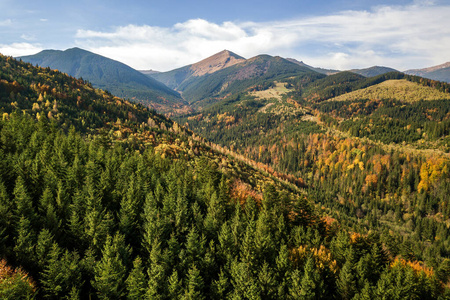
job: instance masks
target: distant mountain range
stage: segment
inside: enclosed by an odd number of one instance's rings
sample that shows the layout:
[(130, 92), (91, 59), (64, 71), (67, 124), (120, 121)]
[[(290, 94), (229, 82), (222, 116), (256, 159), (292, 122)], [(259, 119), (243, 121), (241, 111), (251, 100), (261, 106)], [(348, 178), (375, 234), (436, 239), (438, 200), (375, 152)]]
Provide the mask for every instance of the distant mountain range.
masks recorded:
[(164, 106), (177, 107), (184, 107), (184, 102), (179, 93), (169, 88), (160, 82), (122, 63), (88, 51), (77, 48), (72, 48), (64, 51), (54, 50), (45, 50), (34, 55), (20, 57), (23, 61), (58, 70), (76, 78), (82, 78), (91, 82), (94, 87), (104, 89), (119, 97), (129, 98), (137, 102), (152, 106), (164, 112)]
[(413, 69), (405, 71), (406, 74), (419, 76), (435, 80), (443, 81), (448, 82), (450, 83), (450, 62), (448, 62), (443, 64), (427, 68), (419, 69)]
[[(196, 63), (165, 72), (160, 72), (153, 70), (146, 70), (138, 71), (122, 63), (79, 48), (72, 48), (64, 51), (54, 50), (46, 50), (34, 55), (19, 57), (24, 61), (41, 66), (59, 70), (77, 78), (81, 77), (91, 82), (94, 87), (108, 90), (116, 96), (128, 98), (136, 102), (142, 103), (164, 113), (184, 113), (203, 108), (220, 100), (227, 96), (251, 90), (265, 89), (276, 81), (308, 75), (309, 80), (317, 80), (315, 89), (310, 86), (306, 89), (302, 89), (304, 95), (312, 99), (316, 97), (322, 98), (331, 94), (338, 95), (349, 91), (350, 87), (344, 89), (350, 82), (360, 80), (364, 77), (370, 78), (391, 72), (399, 72), (393, 68), (378, 66), (361, 69), (355, 69), (344, 72), (338, 70), (313, 67), (295, 59), (266, 55), (260, 55), (247, 59), (228, 50), (224, 50)], [(416, 75), (431, 79), (450, 82), (450, 63), (423, 69), (404, 71), (408, 74)], [(331, 87), (336, 82), (342, 80), (346, 82), (343, 86)]]

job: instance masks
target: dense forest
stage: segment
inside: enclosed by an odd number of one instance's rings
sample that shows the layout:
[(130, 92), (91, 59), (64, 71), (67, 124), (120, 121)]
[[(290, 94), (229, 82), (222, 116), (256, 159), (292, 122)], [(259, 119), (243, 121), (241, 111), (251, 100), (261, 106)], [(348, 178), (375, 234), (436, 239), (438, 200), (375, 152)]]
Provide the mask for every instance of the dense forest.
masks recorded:
[[(242, 131), (265, 130), (267, 140), (245, 144), (236, 131), (235, 151), (242, 151), (268, 166), (259, 170), (246, 164), (232, 151), (216, 152), (218, 148), (178, 124), (140, 105), (131, 103), (94, 88), (88, 83), (49, 69), (37, 68), (8, 57), (0, 56), (0, 266), (0, 299), (48, 298), (93, 299), (384, 299), (444, 299), (450, 292), (446, 286), (450, 268), (448, 257), (448, 200), (443, 198), (449, 186), (447, 162), (386, 152), (382, 148), (328, 135), (319, 125), (307, 121), (285, 122), (300, 116), (261, 117)], [(303, 179), (303, 190), (279, 179), (276, 171), (270, 169), (277, 165), (279, 172), (288, 171)], [(259, 104), (250, 99), (236, 120), (250, 117)], [(233, 127), (232, 118), (221, 117), (224, 126)], [(286, 136), (276, 138), (275, 132), (286, 129)], [(272, 142), (276, 147), (263, 149)]]

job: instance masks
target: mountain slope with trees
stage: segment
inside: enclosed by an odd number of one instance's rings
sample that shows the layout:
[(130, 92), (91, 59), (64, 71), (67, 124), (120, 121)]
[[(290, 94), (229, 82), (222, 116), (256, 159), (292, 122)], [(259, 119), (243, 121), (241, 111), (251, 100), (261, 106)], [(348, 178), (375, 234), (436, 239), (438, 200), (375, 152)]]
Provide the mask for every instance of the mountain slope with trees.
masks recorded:
[(161, 111), (166, 111), (172, 107), (178, 109), (182, 108), (185, 104), (179, 94), (158, 81), (139, 72), (124, 64), (79, 48), (72, 48), (64, 51), (52, 50), (46, 50), (34, 55), (20, 57), (23, 61), (44, 67), (48, 67), (59, 70), (77, 78), (82, 78), (89, 81), (97, 88), (107, 90), (116, 96), (129, 98), (136, 102), (151, 106)]
[(243, 62), (201, 77), (197, 79), (190, 79), (182, 83), (178, 88), (182, 93), (184, 98), (189, 100), (196, 107), (204, 107), (228, 95), (236, 94), (249, 89), (264, 89), (270, 85), (273, 81), (303, 74), (317, 73), (309, 69), (290, 62), (280, 57), (274, 57), (267, 55), (260, 55)]
[[(448, 272), (450, 250), (448, 224), (450, 217), (448, 194), (450, 185), (449, 133), (446, 129), (448, 125), (449, 86), (444, 83), (394, 72), (370, 78), (344, 72), (326, 77), (301, 76), (287, 79), (284, 83), (291, 88), (279, 100), (257, 97), (250, 92), (228, 98), (201, 112), (180, 118), (179, 122), (187, 122), (191, 128), (211, 141), (234, 150), (261, 163), (267, 164), (277, 172), (284, 173), (303, 182), (307, 189), (308, 196), (348, 228), (379, 232), (390, 257), (421, 261), (439, 272)], [(387, 83), (384, 87), (384, 93), (391, 95), (389, 91), (405, 85), (405, 79), (409, 87), (425, 92), (431, 97), (438, 95), (433, 101), (401, 101), (388, 97), (379, 99), (380, 94), (366, 95), (345, 100), (346, 92), (353, 90), (357, 93), (365, 86), (376, 87), (379, 82)], [(324, 101), (337, 94), (342, 94), (342, 101)]]

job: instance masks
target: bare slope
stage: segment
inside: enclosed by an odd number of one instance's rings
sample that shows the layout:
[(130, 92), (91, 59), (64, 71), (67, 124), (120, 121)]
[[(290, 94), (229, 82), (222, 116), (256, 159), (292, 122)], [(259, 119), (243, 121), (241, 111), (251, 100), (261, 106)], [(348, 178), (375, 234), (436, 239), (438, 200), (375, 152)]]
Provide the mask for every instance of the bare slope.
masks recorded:
[(245, 61), (245, 58), (239, 56), (227, 50), (224, 50), (220, 52), (199, 62), (194, 64), (189, 68), (193, 71), (192, 76), (200, 76), (212, 73)]

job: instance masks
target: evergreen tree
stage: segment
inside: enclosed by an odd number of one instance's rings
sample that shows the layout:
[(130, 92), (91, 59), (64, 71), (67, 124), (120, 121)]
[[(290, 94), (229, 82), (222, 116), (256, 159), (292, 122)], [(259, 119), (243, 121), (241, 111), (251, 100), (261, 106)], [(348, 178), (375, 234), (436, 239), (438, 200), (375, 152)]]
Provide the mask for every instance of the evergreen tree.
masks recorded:
[(342, 299), (352, 299), (355, 293), (356, 281), (354, 275), (354, 269), (352, 259), (353, 255), (350, 255), (349, 257), (343, 266), (339, 274), (339, 277), (337, 281), (337, 285), (340, 296), (341, 295)]
[(318, 271), (315, 267), (313, 258), (309, 257), (306, 261), (303, 276), (301, 280), (300, 295), (302, 299), (315, 299), (320, 298), (323, 291), (324, 291), (324, 287), (323, 282)]
[(178, 273), (175, 269), (170, 277), (169, 276), (168, 283), (168, 297), (171, 299), (180, 299), (182, 294), (182, 283), (180, 279), (178, 277)]
[(125, 292), (126, 288), (125, 285), (127, 261), (129, 254), (129, 249), (125, 244), (123, 235), (117, 234), (113, 237), (108, 235), (102, 251), (102, 256), (101, 260), (97, 262), (94, 268), (95, 272), (95, 276), (92, 284), (97, 291), (99, 298), (104, 299), (117, 299), (125, 296)]
[(194, 264), (189, 270), (188, 272), (187, 283), (187, 288), (185, 289), (185, 293), (183, 297), (183, 299), (188, 300), (198, 300), (205, 299), (204, 293), (203, 292), (204, 286), (204, 282), (200, 272)]
[(36, 236), (29, 220), (25, 216), (21, 216), (16, 228), (16, 232), (17, 231), (14, 243), (14, 253), (17, 258), (17, 260), (22, 262), (23, 266), (29, 267), (37, 263), (34, 259), (35, 248), (36, 244)]
[(77, 294), (82, 284), (81, 277), (81, 272), (79, 264), (79, 257), (77, 253), (71, 253), (67, 250), (63, 251), (56, 243), (54, 243), (49, 253), (49, 258), (44, 270), (41, 274), (42, 278), (42, 283), (45, 289), (45, 296), (51, 298), (61, 298), (70, 294)]
[(147, 281), (146, 277), (144, 273), (144, 267), (140, 258), (141, 257), (137, 257), (133, 263), (133, 268), (129, 274), (126, 280), (127, 290), (128, 291), (127, 296), (128, 299), (145, 299), (145, 295), (147, 290)]
[(229, 289), (229, 281), (223, 270), (224, 269), (221, 269), (219, 274), (219, 278), (216, 280), (212, 281), (211, 292), (212, 296), (216, 299), (223, 299), (227, 298), (227, 294)]

